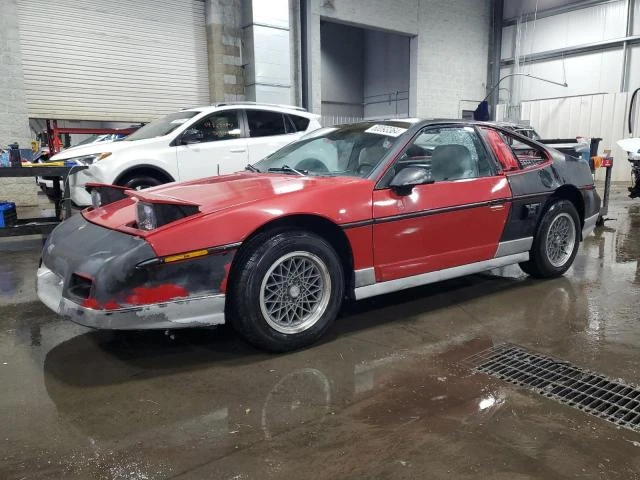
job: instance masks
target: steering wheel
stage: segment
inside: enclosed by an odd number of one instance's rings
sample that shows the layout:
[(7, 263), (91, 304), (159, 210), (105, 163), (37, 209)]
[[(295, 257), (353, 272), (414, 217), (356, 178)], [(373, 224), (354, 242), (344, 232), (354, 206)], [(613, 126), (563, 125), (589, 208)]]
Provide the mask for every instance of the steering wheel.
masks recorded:
[(322, 173), (329, 173), (329, 170), (325, 164), (321, 161), (315, 158), (307, 158), (297, 163), (295, 167), (296, 170), (302, 170), (315, 172)]
[(357, 168), (357, 174), (364, 177), (365, 176), (370, 172), (374, 165), (366, 163), (361, 163)]

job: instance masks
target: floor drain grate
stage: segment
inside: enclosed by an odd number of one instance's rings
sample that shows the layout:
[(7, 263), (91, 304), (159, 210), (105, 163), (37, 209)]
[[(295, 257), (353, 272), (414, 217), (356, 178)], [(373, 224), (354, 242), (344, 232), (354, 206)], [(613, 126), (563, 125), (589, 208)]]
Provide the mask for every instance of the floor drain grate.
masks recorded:
[(619, 426), (640, 432), (640, 389), (572, 365), (567, 362), (527, 351), (520, 347), (509, 344), (501, 344), (466, 359), (464, 363), (470, 366), (477, 371), (486, 373), (517, 385), (529, 388), (545, 396), (604, 419)]

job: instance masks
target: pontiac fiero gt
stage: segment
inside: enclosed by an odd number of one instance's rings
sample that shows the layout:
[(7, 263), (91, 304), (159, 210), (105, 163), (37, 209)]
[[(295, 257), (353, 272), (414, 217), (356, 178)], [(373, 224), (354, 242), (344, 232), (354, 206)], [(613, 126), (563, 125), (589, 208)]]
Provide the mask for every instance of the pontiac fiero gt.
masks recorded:
[(531, 276), (548, 278), (562, 275), (573, 263), (580, 241), (595, 228), (600, 205), (588, 164), (506, 129), (490, 123), (389, 120), (320, 129), (283, 148), (239, 173), (134, 191), (106, 185), (87, 185), (94, 206), (62, 223), (46, 241), (38, 274), (38, 297), (54, 311), (82, 325), (105, 329), (164, 329), (229, 323), (249, 341), (268, 350), (281, 351), (302, 347), (316, 341), (334, 321), (345, 298), (359, 299), (517, 263)]

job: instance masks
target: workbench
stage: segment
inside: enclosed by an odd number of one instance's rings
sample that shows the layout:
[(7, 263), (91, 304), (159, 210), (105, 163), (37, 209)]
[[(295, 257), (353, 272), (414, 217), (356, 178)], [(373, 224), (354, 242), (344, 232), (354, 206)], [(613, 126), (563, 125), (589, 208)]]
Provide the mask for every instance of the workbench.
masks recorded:
[[(74, 166), (70, 167), (60, 166), (43, 166), (21, 167), (0, 167), (0, 178), (33, 177), (39, 176), (52, 178), (55, 201), (55, 217), (43, 217), (20, 219), (13, 225), (4, 228), (0, 228), (0, 237), (7, 237), (50, 233), (63, 219), (62, 212), (64, 205), (65, 217), (71, 216), (71, 202), (69, 198), (69, 191), (67, 179), (70, 174), (89, 168), (86, 166)], [(64, 189), (60, 189), (60, 183), (64, 184)], [(12, 200), (7, 198), (2, 200)]]

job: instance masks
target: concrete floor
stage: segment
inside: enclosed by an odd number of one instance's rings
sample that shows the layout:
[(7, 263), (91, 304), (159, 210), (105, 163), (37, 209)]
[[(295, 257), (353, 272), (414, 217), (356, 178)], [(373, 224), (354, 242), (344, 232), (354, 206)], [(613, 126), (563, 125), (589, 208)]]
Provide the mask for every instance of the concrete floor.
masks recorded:
[(640, 201), (627, 200), (621, 190), (614, 194), (609, 223), (584, 242), (574, 265), (564, 278), (548, 281), (530, 280), (515, 266), (498, 273), (473, 276), (349, 305), (321, 344), (289, 355), (268, 355), (246, 345), (226, 329), (180, 331), (172, 339), (157, 332), (118, 334), (92, 331), (59, 319), (36, 300), (33, 276), (38, 262), (38, 250), (3, 252), (0, 270), (0, 479), (133, 479), (198, 478), (216, 479), (489, 478), (493, 479), (564, 478), (640, 478), (640, 435), (482, 374), (473, 374), (459, 362), (468, 356), (500, 342), (511, 342), (632, 383), (640, 384)]

